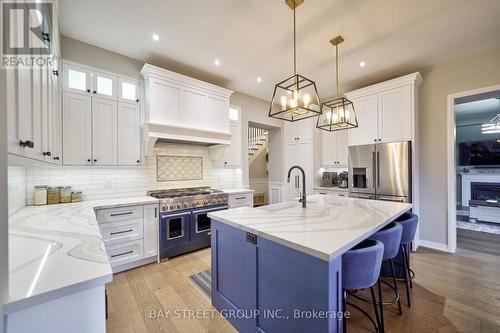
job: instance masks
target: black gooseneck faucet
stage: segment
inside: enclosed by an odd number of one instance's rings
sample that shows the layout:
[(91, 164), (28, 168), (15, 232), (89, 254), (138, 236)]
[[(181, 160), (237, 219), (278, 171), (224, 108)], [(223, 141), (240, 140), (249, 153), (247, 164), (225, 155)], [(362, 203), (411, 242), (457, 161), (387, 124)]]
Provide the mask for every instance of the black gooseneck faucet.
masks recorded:
[(287, 182), (290, 183), (290, 179), (291, 173), (293, 169), (298, 169), (302, 174), (302, 197), (298, 201), (302, 203), (302, 208), (306, 208), (307, 206), (306, 201), (307, 203), (306, 192), (306, 180), (305, 173), (302, 167), (296, 165), (294, 166), (293, 166), (289, 169), (287, 178)]

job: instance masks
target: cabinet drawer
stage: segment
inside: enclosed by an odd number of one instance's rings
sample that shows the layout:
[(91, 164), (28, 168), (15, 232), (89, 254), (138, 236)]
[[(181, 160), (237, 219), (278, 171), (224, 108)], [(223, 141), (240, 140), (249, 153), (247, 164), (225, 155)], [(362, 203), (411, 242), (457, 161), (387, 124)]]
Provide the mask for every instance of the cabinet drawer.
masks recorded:
[(234, 207), (239, 206), (237, 207), (246, 206), (251, 206), (253, 201), (253, 193), (243, 193), (245, 194), (241, 194), (231, 195), (229, 196), (228, 201), (230, 207)]
[(106, 249), (111, 266), (114, 267), (139, 260), (143, 258), (143, 239), (108, 246), (106, 246)]
[(133, 206), (123, 207), (108, 209), (102, 209), (97, 211), (97, 219), (99, 223), (105, 223), (123, 221), (137, 219), (143, 219), (143, 206), (139, 205), (140, 206)]
[(107, 223), (101, 225), (100, 228), (104, 244), (107, 246), (110, 245), (143, 238), (143, 219), (137, 219), (135, 220), (131, 220), (115, 222)]

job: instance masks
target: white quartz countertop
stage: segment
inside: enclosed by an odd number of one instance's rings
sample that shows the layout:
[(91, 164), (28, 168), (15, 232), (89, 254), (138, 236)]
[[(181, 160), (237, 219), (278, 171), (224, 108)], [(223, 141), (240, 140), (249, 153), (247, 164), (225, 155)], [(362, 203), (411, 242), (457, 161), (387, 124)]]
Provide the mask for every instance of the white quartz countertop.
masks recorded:
[(322, 195), (307, 196), (308, 203), (305, 209), (296, 201), (290, 201), (257, 208), (244, 207), (210, 213), (209, 217), (221, 222), (270, 240), (294, 249), (327, 261), (337, 257), (387, 224), (408, 210), (412, 208), (412, 204), (342, 197), (337, 197)]
[(251, 189), (239, 188), (231, 188), (227, 189), (218, 189), (225, 193), (232, 194), (236, 194), (251, 193), (255, 191)]
[(5, 314), (11, 313), (83, 290), (104, 284), (112, 281), (112, 271), (104, 247), (94, 211), (99, 208), (109, 208), (139, 204), (158, 203), (157, 199), (148, 196), (88, 201), (76, 203), (26, 207), (9, 217), (9, 298), (5, 305)]

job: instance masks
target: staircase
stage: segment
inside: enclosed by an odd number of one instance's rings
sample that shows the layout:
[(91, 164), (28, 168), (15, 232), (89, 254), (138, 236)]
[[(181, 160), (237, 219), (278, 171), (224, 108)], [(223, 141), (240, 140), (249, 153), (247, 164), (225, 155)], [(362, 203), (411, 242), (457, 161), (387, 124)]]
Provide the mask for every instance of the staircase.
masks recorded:
[(267, 153), (267, 148), (268, 134), (267, 130), (262, 129), (258, 128), (250, 127), (248, 129), (248, 151), (249, 165), (253, 160), (258, 155), (265, 149)]

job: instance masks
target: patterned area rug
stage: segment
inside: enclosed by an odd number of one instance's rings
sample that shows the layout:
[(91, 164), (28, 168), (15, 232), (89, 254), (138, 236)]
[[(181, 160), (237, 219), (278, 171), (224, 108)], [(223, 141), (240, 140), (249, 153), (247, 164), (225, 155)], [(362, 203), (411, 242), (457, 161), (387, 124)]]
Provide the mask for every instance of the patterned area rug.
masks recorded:
[(190, 280), (194, 283), (194, 285), (198, 287), (202, 293), (204, 293), (207, 297), (211, 298), (211, 269), (208, 269), (189, 276)]

